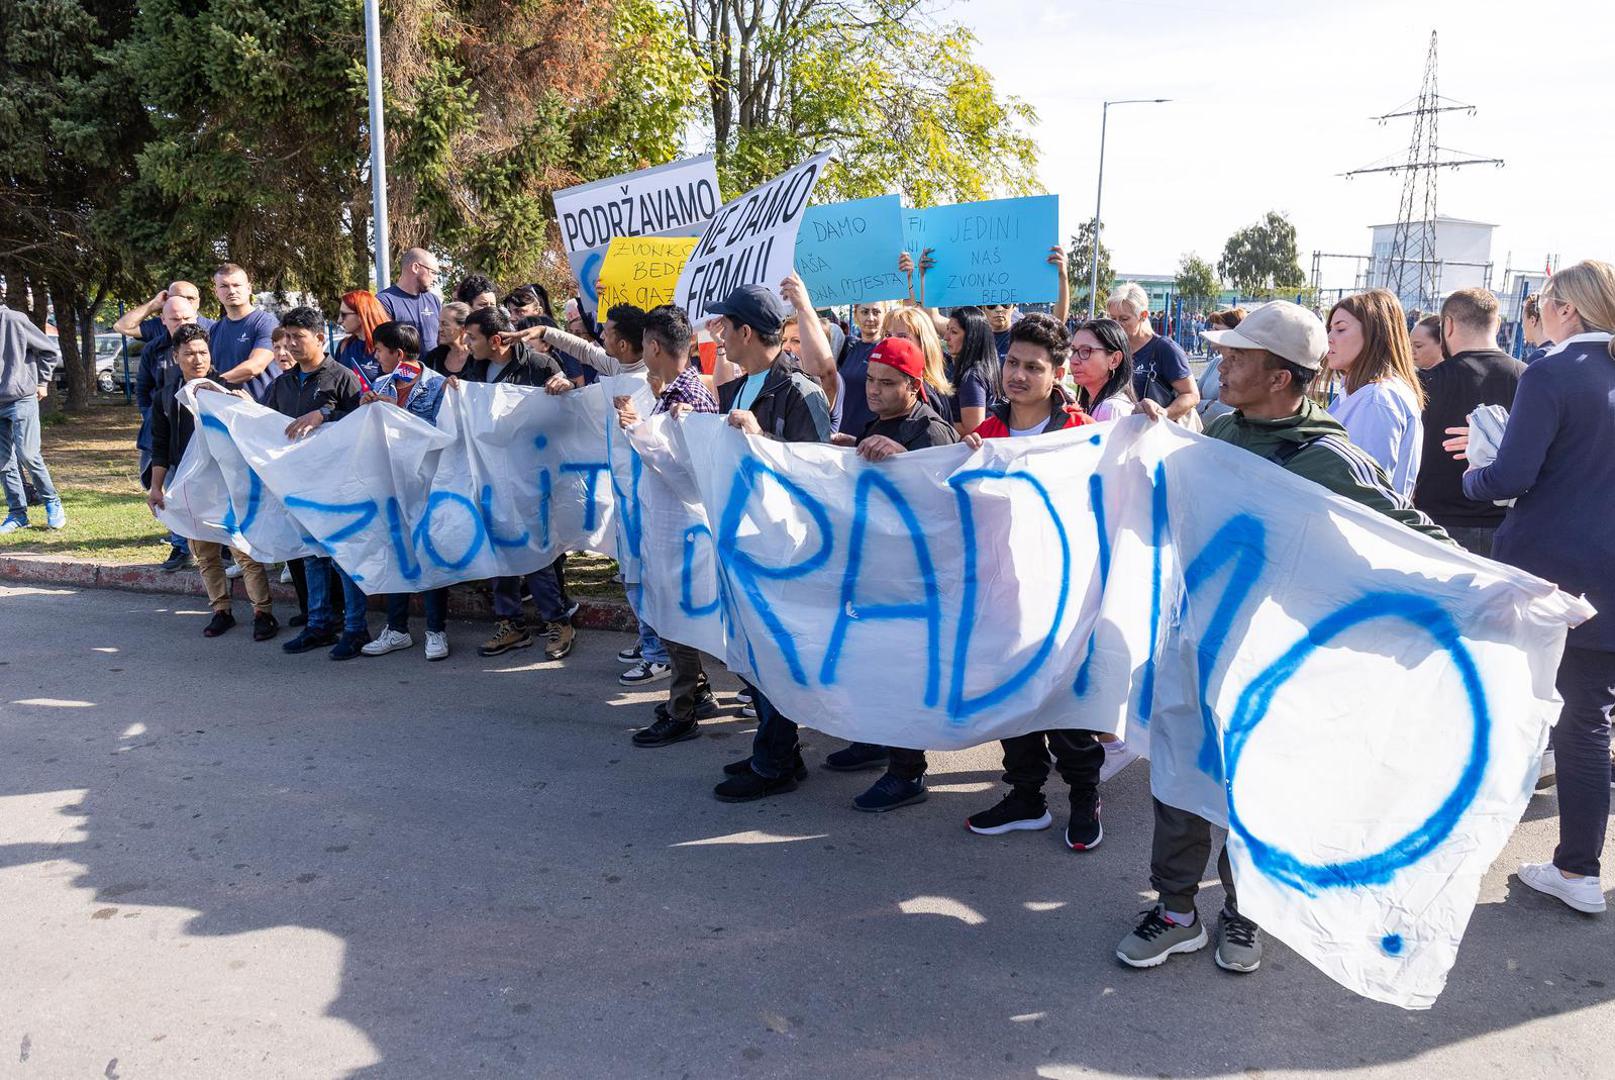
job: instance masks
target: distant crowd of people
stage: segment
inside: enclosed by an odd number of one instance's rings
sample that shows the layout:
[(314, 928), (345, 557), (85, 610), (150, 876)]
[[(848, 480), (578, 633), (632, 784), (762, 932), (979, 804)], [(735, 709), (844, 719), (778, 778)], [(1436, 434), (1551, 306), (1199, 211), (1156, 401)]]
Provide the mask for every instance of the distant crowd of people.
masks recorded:
[[(1394, 294), (1374, 289), (1341, 299), (1323, 318), (1286, 300), (1208, 314), (1202, 336), (1218, 358), (1196, 379), (1186, 352), (1152, 322), (1144, 289), (1125, 282), (1109, 294), (1106, 318), (1070, 319), (1065, 291), (1053, 314), (1021, 313), (1008, 305), (932, 310), (912, 301), (855, 304), (845, 324), (819, 309), (794, 273), (775, 289), (745, 285), (711, 308), (701, 328), (676, 307), (590, 309), (576, 296), (555, 312), (544, 289), (525, 284), (504, 293), (485, 275), (465, 274), (446, 303), (435, 290), (441, 271), (432, 252), (412, 248), (393, 287), (347, 292), (333, 305), (346, 337), (333, 349), (321, 311), (300, 306), (278, 316), (254, 306), (247, 272), (227, 262), (212, 275), (219, 318), (201, 317), (199, 289), (179, 280), (119, 321), (118, 330), (143, 342), (137, 396), (145, 418), (139, 441), (143, 482), (155, 509), (196, 428), (182, 389), (238, 394), (285, 415), (287, 439), (302, 439), (367, 407), (404, 408), (430, 424), (461, 383), (488, 382), (566, 394), (602, 375), (643, 372), (656, 396), (653, 414), (722, 413), (737, 430), (762, 438), (843, 446), (870, 463), (949, 443), (1024, 438), (1141, 413), (1227, 441), (1425, 535), (1522, 568), (1615, 609), (1615, 268), (1589, 261), (1558, 272), (1527, 305), (1527, 330), (1540, 352), (1528, 366), (1497, 349), (1498, 301), (1486, 290), (1462, 289), (1412, 327)], [(1558, 677), (1565, 708), (1553, 734), (1562, 839), (1552, 861), (1520, 867), (1521, 881), (1583, 911), (1603, 910), (1599, 860), (1610, 800), (1610, 710), (1615, 701), (1615, 622), (1603, 614), (1571, 632)], [(1100, 787), (1134, 756), (1115, 736), (1083, 729), (1078, 715), (1070, 727), (1004, 740), (1002, 798), (968, 817), (969, 830), (989, 836), (1053, 825), (1046, 785), (1052, 768), (1069, 788), (1064, 840), (1071, 851), (1088, 852), (1103, 842)], [(1194, 902), (1213, 843), (1208, 821), (1156, 801), (1151, 883), (1160, 898), (1117, 947), (1123, 962), (1144, 968), (1210, 943)], [(387, 596), (385, 624), (372, 635), (367, 594), (338, 563), (315, 555), (285, 567), (299, 599), (286, 654), (325, 650), (335, 661), (410, 650), (412, 595)], [(698, 650), (665, 638), (641, 617), (637, 640), (619, 653), (626, 687), (668, 682), (668, 697), (631, 741), (639, 748), (667, 747), (692, 738), (720, 710)], [(490, 582), (497, 622), (477, 652), (492, 657), (541, 642), (547, 660), (565, 660), (577, 642), (563, 558), (526, 575)], [(50, 373), (44, 338), (0, 308), (5, 362), (0, 400), (0, 463), (12, 471), (14, 454), (42, 493), (52, 490), (38, 453), (36, 401)], [(745, 802), (792, 792), (808, 775), (794, 720), (781, 714), (762, 687), (746, 685), (740, 704), (758, 722), (751, 753), (724, 768), (715, 796)], [(278, 636), (266, 567), (216, 541), (173, 536), (168, 568), (199, 565), (214, 613), (202, 633), (216, 638), (234, 627), (230, 576), (243, 578), (259, 642)], [(924, 750), (856, 743), (827, 755), (824, 768), (879, 772), (854, 808), (882, 813), (926, 799)], [(1219, 861), (1226, 898), (1218, 920), (1216, 962), (1231, 971), (1254, 971), (1263, 956), (1259, 929), (1240, 913), (1225, 851)], [(1484, 405), (1510, 410), (1505, 434), (1487, 461), (1468, 461), (1468, 416)], [(422, 593), (427, 660), (449, 656), (446, 589)], [(8, 478), (9, 523), (27, 522)], [(643, 582), (627, 581), (628, 602), (640, 613)], [(617, 420), (630, 428), (643, 418), (624, 402)]]

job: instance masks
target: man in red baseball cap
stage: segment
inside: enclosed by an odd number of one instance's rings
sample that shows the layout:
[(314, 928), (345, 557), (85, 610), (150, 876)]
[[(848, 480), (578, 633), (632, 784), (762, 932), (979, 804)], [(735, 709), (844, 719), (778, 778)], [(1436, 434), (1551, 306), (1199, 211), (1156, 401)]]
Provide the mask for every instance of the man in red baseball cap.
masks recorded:
[[(865, 386), (866, 401), (873, 416), (856, 442), (848, 434), (838, 434), (831, 440), (840, 446), (856, 445), (858, 455), (868, 461), (879, 462), (905, 452), (958, 442), (957, 430), (925, 403), (922, 391), (925, 357), (915, 342), (900, 338), (887, 338), (878, 342), (868, 358)], [(882, 766), (887, 770), (873, 786), (853, 800), (854, 808), (868, 812), (881, 812), (922, 801), (927, 797), (923, 777), (927, 767), (925, 751), (857, 743), (828, 755), (824, 765), (834, 771), (854, 771)]]

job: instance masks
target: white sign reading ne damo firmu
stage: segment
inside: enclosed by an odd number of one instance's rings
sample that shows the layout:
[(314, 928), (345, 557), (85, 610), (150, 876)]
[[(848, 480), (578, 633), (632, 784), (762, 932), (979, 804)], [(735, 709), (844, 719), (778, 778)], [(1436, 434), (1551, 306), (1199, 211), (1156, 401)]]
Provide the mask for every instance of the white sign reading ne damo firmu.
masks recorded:
[(820, 154), (725, 205), (708, 224), (681, 275), (674, 303), (685, 308), (692, 321), (704, 319), (708, 305), (723, 298), (740, 285), (760, 284), (777, 291), (781, 282), (794, 270), (796, 237), (813, 188), (830, 155)]

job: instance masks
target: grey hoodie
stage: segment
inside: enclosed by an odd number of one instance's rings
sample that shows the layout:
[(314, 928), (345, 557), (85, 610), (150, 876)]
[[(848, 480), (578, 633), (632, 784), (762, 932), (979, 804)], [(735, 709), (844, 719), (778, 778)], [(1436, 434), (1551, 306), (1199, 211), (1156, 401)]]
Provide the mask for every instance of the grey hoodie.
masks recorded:
[(16, 401), (35, 396), (39, 385), (48, 382), (61, 357), (59, 344), (34, 325), (26, 314), (0, 304), (0, 405), (8, 405)]

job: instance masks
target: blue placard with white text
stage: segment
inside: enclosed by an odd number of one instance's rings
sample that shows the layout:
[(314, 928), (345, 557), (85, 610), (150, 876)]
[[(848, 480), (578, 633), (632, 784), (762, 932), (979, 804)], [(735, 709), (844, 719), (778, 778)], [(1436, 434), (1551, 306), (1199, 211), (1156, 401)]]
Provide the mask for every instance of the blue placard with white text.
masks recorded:
[(1058, 298), (1060, 268), (1048, 263), (1051, 248), (1058, 243), (1058, 196), (1048, 195), (903, 210), (904, 247), (917, 257), (927, 248), (934, 263), (923, 275), (923, 295), (916, 285), (917, 298), (930, 307), (1049, 302)]
[(816, 306), (831, 306), (907, 298), (909, 289), (907, 276), (896, 268), (903, 248), (902, 209), (898, 195), (885, 196), (811, 207), (804, 215), (796, 239), (795, 266)]

